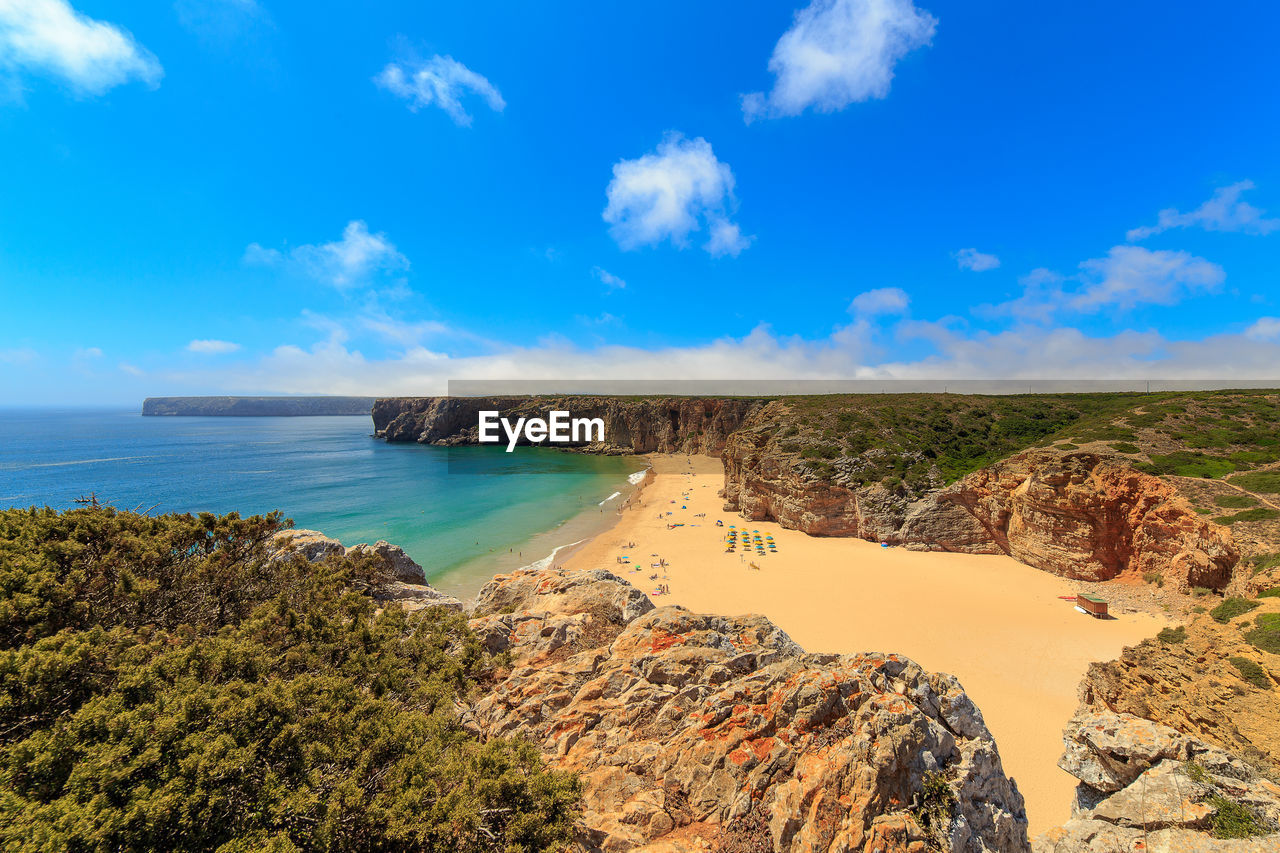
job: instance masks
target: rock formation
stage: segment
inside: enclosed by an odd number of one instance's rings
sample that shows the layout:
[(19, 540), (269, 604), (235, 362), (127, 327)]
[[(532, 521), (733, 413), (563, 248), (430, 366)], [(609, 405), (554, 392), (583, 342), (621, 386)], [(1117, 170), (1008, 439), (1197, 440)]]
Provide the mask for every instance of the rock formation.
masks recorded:
[(726, 510), (738, 510), (752, 520), (770, 519), (815, 535), (854, 536), (922, 549), (1007, 554), (1022, 562), (1064, 577), (1093, 581), (1110, 579), (1125, 571), (1160, 574), (1178, 590), (1196, 586), (1221, 589), (1227, 586), (1238, 558), (1228, 529), (1201, 519), (1171, 485), (1115, 459), (1088, 453), (1026, 451), (968, 475), (954, 484), (908, 504), (879, 486), (852, 488), (817, 479), (797, 460), (753, 447), (742, 433), (731, 438), (724, 455)]
[(283, 530), (276, 534), (276, 548), (280, 554), (295, 553), (314, 563), (331, 556), (350, 556), (371, 555), (382, 560), (389, 580), (376, 591), (375, 598), (384, 601), (394, 600), (407, 610), (416, 610), (428, 607), (442, 607), (460, 612), (463, 608), (461, 600), (442, 593), (427, 584), (423, 569), (398, 546), (381, 540), (372, 545), (361, 543), (348, 548), (339, 541), (313, 529)]
[(412, 442), (450, 446), (478, 444), (478, 412), (497, 411), (504, 417), (547, 417), (551, 410), (569, 411), (574, 418), (602, 418), (606, 426), (604, 443), (580, 443), (576, 446), (590, 452), (620, 454), (660, 452), (680, 452), (718, 456), (727, 438), (761, 402), (743, 399), (575, 397), (472, 397), (389, 398), (376, 400), (372, 411), (376, 435), (391, 442)]
[[(1245, 643), (1237, 626), (1219, 624), (1207, 616), (1198, 616), (1182, 627), (1178, 642), (1163, 642), (1155, 638), (1125, 649), (1119, 659), (1091, 664), (1079, 687), (1083, 709), (1135, 715), (1172, 728), (1267, 768), (1280, 779), (1280, 671), (1275, 665), (1279, 660)], [(1232, 657), (1260, 661), (1273, 686), (1267, 691), (1246, 681), (1231, 661)]]
[(1167, 481), (1135, 470), (1125, 459), (1093, 453), (1034, 450), (1016, 454), (912, 500), (878, 482), (865, 486), (857, 477), (859, 466), (881, 466), (888, 452), (877, 447), (826, 463), (829, 473), (820, 477), (814, 464), (779, 439), (781, 403), (741, 399), (578, 397), (396, 398), (378, 400), (372, 408), (376, 434), (384, 439), (450, 446), (478, 443), (478, 412), (494, 409), (509, 417), (545, 417), (552, 408), (570, 411), (576, 417), (600, 417), (606, 422), (605, 443), (581, 444), (575, 449), (600, 453), (684, 452), (720, 456), (723, 462), (725, 511), (738, 511), (750, 520), (772, 520), (813, 535), (855, 537), (923, 549), (1008, 554), (1025, 563), (1062, 576), (1088, 581), (1105, 580), (1127, 571), (1160, 574), (1175, 590), (1193, 587), (1227, 588), (1239, 558), (1228, 528), (1203, 520)]
[[(1118, 853), (1122, 851), (1220, 851), (1224, 853), (1258, 853), (1280, 849), (1280, 786), (1258, 773), (1253, 767), (1217, 748), (1167, 727), (1132, 715), (1085, 709), (1071, 721), (1064, 736), (1066, 750), (1058, 765), (1081, 781), (1071, 820), (1035, 839), (1035, 853)], [(1240, 810), (1263, 834), (1252, 838), (1216, 839), (1205, 833), (1226, 817), (1219, 812)]]
[(510, 653), (513, 666), (464, 712), (464, 719), (484, 736), (523, 735), (539, 745), (554, 764), (580, 773), (586, 787), (579, 850), (701, 851), (734, 839), (740, 848), (786, 851), (1020, 851), (1028, 848), (1021, 794), (1003, 773), (996, 747), (979, 713), (953, 676), (930, 673), (896, 655), (809, 655), (769, 621), (757, 616), (733, 618), (695, 614), (678, 607), (655, 608), (642, 593), (605, 569), (574, 574), (544, 569), (497, 577), (480, 592), (472, 626), (490, 651)]
[(375, 397), (320, 396), (306, 397), (282, 396), (250, 397), (236, 396), (205, 396), (201, 397), (149, 397), (144, 400), (142, 410), (143, 416), (221, 416), (244, 417), (311, 416), (366, 416), (370, 413)]

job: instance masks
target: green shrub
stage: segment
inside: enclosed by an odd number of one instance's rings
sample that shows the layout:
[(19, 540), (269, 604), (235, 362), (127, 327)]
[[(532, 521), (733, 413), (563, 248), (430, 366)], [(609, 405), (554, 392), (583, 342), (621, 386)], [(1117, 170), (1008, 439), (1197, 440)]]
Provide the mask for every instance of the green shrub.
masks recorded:
[(1269, 472), (1257, 472), (1242, 474), (1229, 478), (1232, 484), (1249, 491), (1268, 494), (1280, 493), (1280, 472), (1271, 471)]
[(1060, 443), (1054, 446), (1057, 450), (1069, 451), (1078, 449), (1078, 445), (1068, 442)]
[(1214, 503), (1219, 507), (1237, 509), (1256, 506), (1259, 502), (1254, 497), (1242, 494), (1230, 494), (1226, 495), (1218, 495), (1214, 497)]
[(1239, 656), (1233, 656), (1228, 659), (1236, 668), (1244, 680), (1261, 689), (1270, 689), (1271, 685), (1264, 669), (1255, 661)]
[(1280, 553), (1270, 553), (1252, 557), (1249, 561), (1252, 567), (1252, 574), (1256, 575), (1273, 568), (1280, 567)]
[(1211, 618), (1220, 623), (1227, 623), (1232, 619), (1251, 611), (1259, 606), (1259, 602), (1237, 597), (1232, 597), (1225, 600), (1210, 611)]
[(1171, 454), (1163, 455), (1151, 454), (1149, 463), (1142, 463), (1136, 466), (1139, 470), (1158, 475), (1173, 475), (1187, 477), (1212, 478), (1220, 478), (1236, 470), (1235, 464), (1225, 459), (1191, 451), (1177, 451)]
[(317, 564), (274, 554), (273, 535), (287, 525), (277, 514), (262, 517), (169, 515), (152, 517), (96, 506), (59, 513), (46, 509), (0, 511), (0, 846), (7, 850), (313, 850), (500, 851), (553, 849), (569, 840), (581, 795), (574, 776), (547, 770), (533, 744), (500, 738), (482, 743), (458, 721), (454, 703), (476, 690), (488, 660), (462, 616), (437, 609), (412, 615), (393, 605), (380, 612), (368, 591), (385, 580), (385, 566), (373, 555), (328, 558)]
[(1137, 454), (1141, 452), (1138, 446), (1129, 442), (1119, 442), (1111, 444), (1111, 448), (1117, 452), (1127, 454)]
[(1164, 580), (1163, 574), (1157, 571), (1150, 572), (1145, 572), (1143, 575), (1144, 582), (1162, 587)]
[(1186, 762), (1182, 767), (1187, 776), (1193, 781), (1202, 784), (1210, 784), (1209, 775), (1203, 766), (1194, 760)]
[(937, 849), (950, 849), (949, 838), (956, 805), (956, 797), (945, 776), (938, 771), (927, 771), (923, 779), (921, 791), (914, 797), (911, 813), (917, 822), (934, 840)]
[(1272, 587), (1258, 592), (1257, 598), (1261, 598), (1280, 597), (1280, 587)]
[(1258, 649), (1275, 654), (1280, 654), (1280, 613), (1268, 613), (1257, 616), (1254, 628), (1245, 633), (1245, 639)]
[(1176, 627), (1167, 627), (1161, 630), (1157, 635), (1157, 640), (1163, 643), (1173, 644), (1185, 642), (1186, 636), (1186, 630), (1184, 626), (1178, 626)]
[(1213, 794), (1206, 801), (1216, 810), (1211, 820), (1210, 834), (1217, 838), (1246, 838), (1262, 834), (1265, 830), (1263, 825), (1249, 808), (1239, 803), (1227, 799), (1219, 794)]
[(1239, 522), (1248, 522), (1270, 520), (1280, 517), (1280, 511), (1265, 507), (1257, 507), (1252, 509), (1247, 509), (1229, 516), (1222, 516), (1212, 519), (1215, 523), (1227, 525)]

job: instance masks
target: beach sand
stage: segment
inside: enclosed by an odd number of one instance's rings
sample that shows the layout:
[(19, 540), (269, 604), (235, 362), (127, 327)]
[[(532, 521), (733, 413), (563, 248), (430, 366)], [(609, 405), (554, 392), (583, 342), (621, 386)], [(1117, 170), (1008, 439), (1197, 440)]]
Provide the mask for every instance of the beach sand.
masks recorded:
[[(997, 742), (1004, 766), (1025, 797), (1032, 836), (1068, 820), (1075, 780), (1055, 765), (1062, 751), (1062, 730), (1077, 705), (1076, 688), (1090, 662), (1115, 658), (1122, 649), (1156, 633), (1165, 623), (1147, 614), (1120, 614), (1108, 621), (1086, 617), (1058, 597), (1076, 593), (1076, 584), (1005, 557), (910, 551), (853, 539), (817, 538), (767, 522), (752, 522), (722, 510), (723, 466), (714, 458), (653, 455), (651, 476), (615, 525), (558, 562), (570, 569), (610, 568), (649, 593), (664, 583), (670, 593), (653, 597), (654, 603), (725, 615), (764, 614), (809, 651), (847, 653), (870, 651), (904, 654), (928, 670), (954, 673), (981, 711)], [(774, 537), (778, 552), (759, 556), (754, 550), (725, 553), (724, 536), (730, 524)], [(641, 566), (639, 571), (617, 562), (624, 555)]]

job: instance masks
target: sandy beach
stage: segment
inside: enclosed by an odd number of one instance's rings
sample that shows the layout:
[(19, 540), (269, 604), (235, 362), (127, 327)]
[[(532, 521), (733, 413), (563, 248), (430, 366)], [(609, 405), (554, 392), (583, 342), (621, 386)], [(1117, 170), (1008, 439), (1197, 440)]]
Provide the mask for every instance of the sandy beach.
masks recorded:
[[(873, 651), (901, 653), (928, 669), (955, 674), (981, 710), (997, 741), (1006, 772), (1015, 778), (1025, 798), (1032, 836), (1068, 819), (1075, 780), (1055, 766), (1062, 749), (1061, 731), (1076, 707), (1076, 687), (1089, 662), (1115, 658), (1122, 649), (1156, 633), (1164, 623), (1148, 614), (1122, 614), (1106, 622), (1081, 615), (1057, 596), (1074, 595), (1078, 585), (1006, 557), (909, 551), (852, 539), (816, 538), (766, 522), (751, 522), (721, 510), (722, 465), (717, 458), (680, 456), (652, 456), (653, 471), (614, 526), (576, 550), (561, 563), (571, 569), (610, 568), (649, 593), (663, 587), (670, 592), (652, 597), (655, 603), (729, 615), (765, 614), (809, 651), (848, 653)], [(773, 536), (778, 550), (762, 556), (739, 545), (735, 553), (724, 553), (728, 525)]]

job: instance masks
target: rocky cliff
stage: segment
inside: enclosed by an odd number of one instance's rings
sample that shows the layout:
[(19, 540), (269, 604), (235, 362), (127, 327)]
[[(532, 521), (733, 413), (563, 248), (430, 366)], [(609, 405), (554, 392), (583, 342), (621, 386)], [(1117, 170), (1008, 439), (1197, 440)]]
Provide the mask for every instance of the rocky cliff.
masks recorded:
[(605, 442), (555, 445), (600, 453), (626, 454), (683, 452), (719, 456), (727, 439), (762, 403), (746, 399), (650, 398), (626, 398), (591, 396), (561, 397), (442, 397), (377, 399), (372, 410), (375, 434), (391, 442), (413, 442), (446, 446), (478, 444), (478, 417), (480, 411), (496, 411), (513, 421), (517, 417), (547, 417), (551, 410), (569, 411), (574, 418), (602, 418), (605, 425)]
[(375, 400), (371, 397), (318, 396), (312, 397), (274, 396), (256, 397), (231, 396), (207, 396), (203, 397), (148, 397), (143, 401), (142, 415), (147, 416), (214, 416), (247, 417), (287, 416), (367, 416)]
[(1166, 851), (1202, 851), (1206, 853), (1259, 853), (1280, 849), (1280, 786), (1231, 754), (1163, 725), (1131, 715), (1085, 709), (1070, 722), (1064, 736), (1065, 750), (1058, 766), (1080, 780), (1071, 820), (1035, 839), (1035, 853), (1162, 853)]
[(1239, 558), (1228, 529), (1202, 519), (1172, 486), (1155, 476), (1143, 474), (1121, 460), (1090, 453), (1044, 450), (1023, 452), (969, 474), (948, 487), (910, 501), (878, 484), (856, 487), (814, 476), (802, 459), (777, 452), (745, 432), (733, 436), (724, 451), (726, 510), (737, 510), (753, 520), (771, 519), (815, 535), (854, 536), (922, 549), (1006, 554), (1040, 569), (1071, 578), (1092, 581), (1109, 579), (1127, 571), (1158, 574), (1179, 590), (1194, 586), (1225, 589)]
[(767, 620), (756, 616), (732, 618), (695, 614), (678, 607), (655, 608), (644, 594), (604, 569), (573, 574), (543, 570), (499, 576), (481, 591), (471, 626), (491, 652), (509, 652), (513, 663), (465, 713), (464, 719), (484, 736), (527, 736), (557, 766), (578, 772), (586, 784), (579, 850), (621, 851), (759, 850), (764, 851), (1020, 851), (1028, 848), (1022, 798), (1001, 768), (1000, 758), (980, 714), (953, 676), (928, 673), (896, 655), (835, 656), (807, 653)]
[[(527, 570), (496, 577), (480, 591), (469, 625), (488, 652), (510, 661), (477, 696), (456, 709), (464, 725), (483, 737), (522, 736), (539, 746), (550, 764), (578, 773), (583, 782), (583, 810), (574, 850), (587, 851), (843, 853), (920, 853), (932, 849), (958, 853), (1021, 853), (1030, 849), (1022, 797), (1006, 775), (982, 716), (952, 675), (929, 673), (898, 655), (839, 656), (808, 653), (762, 616), (726, 617), (695, 614), (677, 606), (657, 609), (644, 593), (608, 571)], [(281, 533), (278, 550), (299, 552), (311, 559), (366, 549), (383, 558), (396, 586), (416, 588), (416, 597), (386, 595), (412, 607), (460, 607), (425, 584), (420, 568), (395, 546), (382, 542), (350, 548), (313, 530)]]
[(298, 553), (311, 562), (317, 562), (331, 556), (371, 555), (383, 563), (386, 581), (373, 593), (375, 599), (384, 602), (395, 601), (406, 610), (412, 611), (433, 607), (440, 607), (459, 612), (464, 608), (460, 600), (442, 593), (427, 584), (423, 568), (398, 546), (381, 539), (372, 545), (361, 543), (347, 548), (339, 541), (318, 531), (306, 529), (290, 529), (276, 533), (274, 547), (279, 554)]

